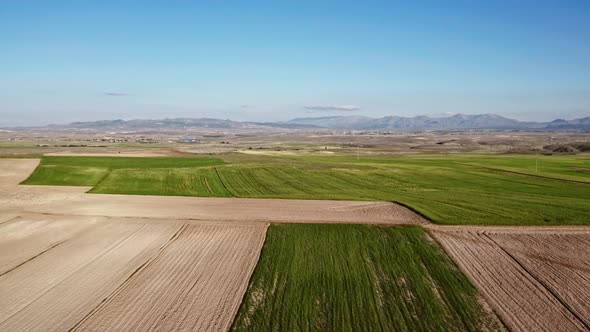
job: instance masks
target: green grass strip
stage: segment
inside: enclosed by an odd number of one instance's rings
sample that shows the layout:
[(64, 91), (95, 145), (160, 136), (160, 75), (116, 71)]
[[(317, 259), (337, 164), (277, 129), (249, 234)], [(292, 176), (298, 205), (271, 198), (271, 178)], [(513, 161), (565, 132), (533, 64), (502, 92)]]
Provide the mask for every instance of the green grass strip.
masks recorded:
[(363, 225), (330, 225), (280, 224), (269, 227), (262, 254), (233, 327), (237, 331), (478, 331), (481, 320), (481, 308), (478, 303), (476, 290), (442, 250), (423, 230), (417, 227), (379, 227)]

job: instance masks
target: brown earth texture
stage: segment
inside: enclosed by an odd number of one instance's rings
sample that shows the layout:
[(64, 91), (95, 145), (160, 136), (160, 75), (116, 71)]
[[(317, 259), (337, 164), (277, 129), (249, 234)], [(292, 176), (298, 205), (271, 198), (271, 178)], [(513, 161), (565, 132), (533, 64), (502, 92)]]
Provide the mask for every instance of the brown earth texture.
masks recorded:
[(259, 257), (269, 222), (280, 222), (402, 224), (419, 224), (426, 228), (477, 287), (485, 301), (507, 329), (514, 331), (590, 331), (590, 229), (585, 227), (505, 227), (435, 226), (402, 206), (385, 202), (317, 201), (222, 198), (171, 197), (85, 194), (89, 187), (18, 186), (35, 169), (39, 161), (31, 159), (0, 159), (0, 331), (146, 331), (227, 331), (232, 323)]

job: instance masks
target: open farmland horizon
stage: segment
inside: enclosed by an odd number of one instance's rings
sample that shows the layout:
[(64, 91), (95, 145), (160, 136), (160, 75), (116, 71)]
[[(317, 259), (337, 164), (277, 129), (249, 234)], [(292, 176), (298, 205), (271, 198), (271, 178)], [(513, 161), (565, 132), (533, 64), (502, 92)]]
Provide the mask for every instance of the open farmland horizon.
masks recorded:
[(0, 332), (234, 332), (590, 332), (590, 1), (145, 1), (0, 1), (0, 146)]
[(575, 253), (586, 254), (590, 230), (590, 159), (586, 153), (564, 154), (491, 153), (487, 151), (449, 152), (444, 145), (461, 148), (452, 142), (436, 145), (437, 150), (420, 153), (387, 153), (384, 147), (295, 144), (282, 148), (191, 153), (178, 146), (160, 148), (117, 145), (99, 153), (91, 148), (62, 148), (39, 156), (44, 147), (23, 147), (6, 149), (0, 163), (0, 250), (0, 292), (8, 294), (0, 311), (0, 329), (8, 331), (97, 331), (128, 329), (202, 330), (206, 331), (337, 330), (475, 331), (588, 330), (587, 282), (590, 278), (585, 257), (577, 258)]
[(22, 184), (35, 185), (60, 185), (91, 186), (90, 193), (107, 194), (293, 199), (356, 200), (397, 202), (410, 208), (436, 223), (447, 224), (518, 225), (563, 225), (590, 224), (590, 160), (584, 156), (483, 155), (473, 154), (449, 155), (411, 155), (395, 157), (378, 156), (359, 158), (353, 155), (310, 156), (306, 155), (263, 155), (225, 154), (214, 157), (150, 157), (144, 158), (45, 156), (33, 174)]

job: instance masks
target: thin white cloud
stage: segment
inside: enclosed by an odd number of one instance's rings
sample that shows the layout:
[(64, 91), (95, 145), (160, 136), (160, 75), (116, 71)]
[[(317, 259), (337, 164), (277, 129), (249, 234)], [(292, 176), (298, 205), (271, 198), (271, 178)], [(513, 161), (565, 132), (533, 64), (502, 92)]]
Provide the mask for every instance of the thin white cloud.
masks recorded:
[(311, 113), (312, 112), (334, 112), (332, 111), (341, 112), (348, 112), (357, 111), (361, 110), (361, 108), (357, 106), (353, 105), (313, 105), (309, 106), (305, 106), (304, 109)]
[(129, 94), (128, 93), (120, 92), (105, 92), (105, 95), (110, 96), (118, 97), (123, 96), (129, 96)]

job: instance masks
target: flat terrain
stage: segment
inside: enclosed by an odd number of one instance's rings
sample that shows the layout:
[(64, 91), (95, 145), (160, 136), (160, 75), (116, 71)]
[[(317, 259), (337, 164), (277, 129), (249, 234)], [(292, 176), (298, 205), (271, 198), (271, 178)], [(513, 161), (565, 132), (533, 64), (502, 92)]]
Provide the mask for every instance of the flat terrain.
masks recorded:
[[(42, 161), (31, 159), (0, 159), (0, 295), (0, 331), (127, 330), (272, 330), (282, 326), (292, 330), (455, 330), (570, 331), (590, 329), (590, 257), (589, 202), (588, 157), (579, 156), (503, 156), (446, 156), (378, 157), (362, 160), (346, 157), (241, 155), (212, 158), (151, 158), (143, 165), (140, 158), (52, 157)], [(440, 224), (541, 225), (533, 227), (458, 225), (437, 225), (391, 201), (402, 202)], [(23, 180), (40, 185), (17, 185)], [(174, 197), (178, 195), (222, 197)], [(325, 225), (340, 223), (372, 225)]]
[[(586, 156), (472, 155), (447, 155), (375, 156), (358, 158), (337, 154), (328, 156), (299, 154), (276, 156), (266, 155), (230, 154), (221, 156), (224, 160), (209, 157), (145, 158), (145, 165), (140, 162), (143, 158), (120, 158), (124, 161), (114, 163), (119, 158), (91, 157), (44, 157), (40, 165), (24, 184), (38, 184), (91, 186), (90, 193), (113, 194), (254, 198), (378, 201), (402, 203), (439, 224), (534, 225), (581, 225), (590, 223), (590, 159)], [(284, 200), (280, 206), (290, 206)]]
[(35, 168), (39, 161), (27, 159), (0, 159), (0, 168), (10, 169), (15, 164), (17, 170), (0, 177), (0, 212), (9, 213), (41, 213), (59, 218), (70, 215), (89, 216), (157, 218), (184, 220), (255, 222), (315, 222), (338, 223), (355, 222), (392, 224), (427, 223), (427, 221), (401, 206), (386, 202), (360, 202), (350, 201), (245, 199), (230, 198), (220, 199), (193, 197), (170, 197), (119, 195), (101, 195), (83, 194), (89, 187), (41, 186), (17, 186), (18, 182), (25, 179)]
[[(249, 278), (256, 264), (267, 226), (261, 223), (241, 226), (212, 223), (194, 224), (169, 220), (153, 220), (102, 218), (78, 218), (78, 230), (60, 219), (44, 222), (40, 216), (26, 216), (0, 224), (0, 246), (16, 245), (28, 249), (26, 256), (13, 257), (0, 276), (0, 331), (127, 330), (131, 328), (188, 331), (201, 330), (214, 331), (223, 330), (230, 326), (247, 286)], [(39, 238), (53, 239), (52, 235), (61, 230), (65, 235), (55, 244), (47, 243), (37, 244)], [(5, 228), (33, 229), (37, 232), (6, 232)], [(13, 252), (3, 250), (0, 259), (4, 262)], [(30, 224), (40, 224), (26, 228)]]
[(75, 330), (86, 331), (142, 330), (183, 331), (223, 331), (228, 329), (238, 309), (242, 297), (246, 290), (249, 278), (258, 260), (259, 252), (264, 239), (266, 225), (245, 226), (192, 225), (187, 225), (166, 248), (136, 275), (131, 278), (77, 326)]
[(452, 263), (436, 243), (422, 229), (415, 227), (380, 227), (361, 225), (307, 225), (285, 224), (270, 227), (260, 261), (254, 274), (245, 299), (233, 328), (237, 331), (309, 331), (430, 331), (443, 330), (480, 331), (486, 328), (498, 328), (479, 305), (477, 291)]
[[(230, 329), (257, 262), (266, 234), (267, 220), (282, 220), (294, 222), (358, 222), (391, 224), (402, 223), (427, 223), (424, 219), (404, 208), (387, 202), (313, 201), (248, 199), (101, 195), (86, 194), (77, 188), (48, 186), (17, 186), (36, 166), (38, 161), (22, 159), (1, 159), (0, 166), (13, 171), (0, 174), (0, 199), (4, 203), (0, 209), (0, 248), (6, 248), (1, 256), (0, 293), (5, 294), (0, 301), (0, 331), (124, 330), (135, 329), (220, 331)], [(51, 197), (61, 192), (69, 194), (57, 200)], [(159, 214), (172, 218), (158, 218)], [(205, 220), (213, 216), (217, 221)]]
[(569, 229), (501, 228), (462, 229), (458, 227), (453, 229), (437, 228), (431, 232), (434, 236), (479, 289), (485, 298), (509, 329), (513, 331), (573, 331), (590, 329), (590, 286), (590, 229), (586, 228)]

